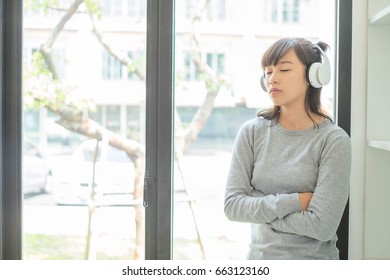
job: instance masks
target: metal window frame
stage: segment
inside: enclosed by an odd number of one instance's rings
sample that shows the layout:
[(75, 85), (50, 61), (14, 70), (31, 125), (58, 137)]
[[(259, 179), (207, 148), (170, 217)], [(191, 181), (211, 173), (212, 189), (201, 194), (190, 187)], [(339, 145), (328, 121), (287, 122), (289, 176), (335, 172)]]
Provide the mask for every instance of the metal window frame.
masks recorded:
[(148, 205), (145, 209), (145, 233), (145, 259), (172, 259), (172, 187), (173, 169), (172, 165), (173, 159), (173, 123), (173, 81), (174, 13), (174, 0), (147, 0), (147, 53), (146, 84), (146, 166), (145, 175), (144, 202)]
[(13, 260), (22, 259), (22, 184), (21, 180), (22, 156), (21, 146), (22, 136), (22, 30), (23, 0), (0, 0), (1, 9), (0, 14), (1, 42), (0, 46), (1, 52), (1, 60), (0, 64), (1, 104), (0, 108), (1, 112), (1, 147), (1, 163), (0, 176), (1, 180), (0, 193), (0, 259)]
[[(153, 44), (156, 49), (152, 52), (148, 47), (148, 64), (147, 73), (152, 76), (150, 81), (155, 86), (160, 87), (160, 91), (150, 89), (146, 95), (150, 95), (155, 91), (157, 96), (149, 104), (147, 99), (147, 107), (155, 102), (154, 108), (166, 108), (173, 106), (172, 95), (173, 65), (171, 64), (173, 47), (174, 27), (173, 15), (174, 1), (169, 1), (169, 7), (158, 7), (158, 17), (155, 8), (150, 6), (154, 1), (148, 0), (148, 28), (161, 33), (148, 38), (148, 43)], [(351, 58), (352, 38), (352, 0), (335, 1), (337, 18), (336, 29), (337, 55), (336, 88), (337, 123), (350, 135), (351, 109)], [(172, 179), (172, 171), (168, 169), (172, 167), (172, 158), (167, 154), (161, 156), (171, 160), (164, 165), (160, 166), (164, 161), (159, 160), (158, 152), (163, 152), (157, 150), (155, 158), (148, 159), (154, 161), (160, 170), (156, 170), (157, 177), (151, 176), (157, 187), (154, 191), (156, 201), (160, 201), (163, 207), (155, 206), (155, 212), (150, 211), (146, 218), (147, 224), (153, 223), (156, 229), (154, 238), (145, 240), (155, 242), (155, 244), (146, 244), (147, 251), (146, 256), (152, 259), (170, 259), (172, 252), (171, 220), (172, 212), (172, 195), (171, 191)], [(340, 259), (348, 259), (349, 217), (349, 202), (347, 204), (337, 232), (339, 240), (337, 245), (340, 252)], [(166, 153), (172, 146), (172, 135), (161, 134), (155, 129), (152, 131), (148, 130), (147, 137), (160, 139), (160, 147), (167, 148)], [(156, 118), (161, 117), (161, 126), (168, 125), (172, 128), (172, 108), (168, 111), (156, 111)], [(160, 70), (164, 70), (166, 75), (160, 74), (166, 80), (158, 80)], [(166, 28), (154, 30), (154, 23)], [(154, 75), (151, 68), (159, 69)], [(165, 245), (166, 251), (160, 250)], [(160, 68), (162, 61), (164, 68)], [(159, 100), (158, 95), (164, 97)], [(157, 39), (165, 37), (165, 40)], [(165, 218), (161, 221), (160, 216)], [(158, 132), (152, 135), (151, 132)], [(157, 60), (153, 55), (157, 55)], [(154, 86), (150, 84), (148, 88)], [(161, 100), (165, 104), (160, 104)], [(147, 144), (147, 149), (151, 147)], [(165, 214), (159, 210), (165, 211)]]
[[(352, 58), (351, 54), (352, 46), (352, 0), (337, 0), (336, 5), (337, 25), (336, 23), (337, 61), (336, 91), (337, 95), (336, 108), (337, 112), (336, 117), (337, 124), (342, 128), (350, 135), (351, 119), (351, 74)], [(340, 252), (340, 260), (347, 260), (349, 256), (349, 203), (348, 201), (337, 232), (338, 238), (337, 246)]]

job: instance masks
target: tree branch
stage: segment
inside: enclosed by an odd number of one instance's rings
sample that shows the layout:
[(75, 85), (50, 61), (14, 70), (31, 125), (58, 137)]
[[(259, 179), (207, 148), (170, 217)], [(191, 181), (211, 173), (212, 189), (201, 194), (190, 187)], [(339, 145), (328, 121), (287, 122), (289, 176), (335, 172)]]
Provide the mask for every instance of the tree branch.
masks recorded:
[(192, 22), (192, 29), (189, 37), (192, 59), (197, 69), (202, 75), (203, 80), (204, 80), (207, 92), (206, 96), (202, 104), (198, 108), (188, 128), (184, 131), (181, 143), (181, 148), (184, 154), (196, 139), (210, 116), (214, 107), (216, 98), (221, 88), (222, 87), (227, 84), (226, 78), (219, 74), (216, 74), (202, 58), (201, 49), (199, 41), (199, 26), (203, 19), (203, 16), (209, 4), (210, 0), (199, 0)]
[(63, 29), (66, 23), (70, 20), (84, 0), (75, 0), (71, 6), (66, 11), (60, 20), (50, 33), (50, 34), (46, 41), (41, 45), (39, 50), (43, 55), (50, 71), (51, 71), (54, 80), (58, 80), (59, 78), (58, 73), (54, 64), (51, 51), (54, 44), (58, 36)]
[[(127, 66), (128, 68), (134, 64), (134, 62), (129, 58), (127, 54), (122, 55), (118, 53), (105, 41), (103, 36), (101, 32), (98, 30), (96, 22), (95, 17), (91, 12), (88, 12), (92, 25), (92, 31), (93, 33), (96, 37), (99, 42), (107, 52), (113, 56), (120, 61), (121, 64)], [(135, 67), (133, 72), (138, 76), (140, 80), (145, 81), (145, 75), (141, 71), (139, 68)]]

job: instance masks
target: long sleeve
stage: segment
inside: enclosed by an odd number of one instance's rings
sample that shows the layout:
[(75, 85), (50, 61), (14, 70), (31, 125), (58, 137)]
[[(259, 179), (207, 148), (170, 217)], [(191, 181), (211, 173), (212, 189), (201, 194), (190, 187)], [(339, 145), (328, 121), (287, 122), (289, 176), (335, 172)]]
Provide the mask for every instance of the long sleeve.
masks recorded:
[(254, 149), (254, 129), (251, 123), (246, 123), (240, 130), (238, 134), (234, 145), (225, 194), (225, 213), (228, 218), (233, 221), (255, 223), (267, 223), (284, 217), (288, 214), (293, 213), (300, 210), (300, 203), (297, 193), (285, 194), (270, 194), (266, 195), (259, 190), (253, 188), (251, 184), (253, 170), (255, 162)]
[[(225, 213), (228, 218), (234, 221), (251, 223), (251, 238), (248, 258), (253, 259), (338, 259), (337, 238), (336, 232), (340, 222), (349, 194), (349, 187), (351, 159), (350, 138), (341, 128), (329, 121), (325, 120), (317, 126), (301, 130), (288, 130), (279, 123), (273, 125), (270, 121), (261, 118), (257, 118), (244, 124), (238, 134), (234, 145), (225, 193)], [(302, 211), (298, 193), (311, 192), (313, 195), (307, 211)]]
[(332, 239), (335, 235), (341, 219), (349, 194), (351, 155), (350, 138), (343, 136), (339, 136), (328, 142), (323, 149), (320, 159), (319, 170), (317, 182), (312, 198), (307, 211), (303, 211), (290, 214), (281, 219), (274, 220), (268, 224), (275, 229), (284, 232), (307, 236), (318, 240), (325, 241)]

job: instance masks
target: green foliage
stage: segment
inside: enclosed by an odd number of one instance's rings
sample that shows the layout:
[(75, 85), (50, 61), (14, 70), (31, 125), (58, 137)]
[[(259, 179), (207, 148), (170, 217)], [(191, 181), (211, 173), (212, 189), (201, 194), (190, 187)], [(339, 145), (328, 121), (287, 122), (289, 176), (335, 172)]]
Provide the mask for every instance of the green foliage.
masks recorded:
[(53, 79), (52, 74), (46, 64), (44, 57), (40, 51), (36, 51), (32, 56), (31, 64), (24, 66), (23, 77), (23, 95), (24, 101), (23, 103), (26, 110), (31, 109), (37, 109), (41, 107), (45, 107), (54, 112), (59, 110), (64, 107), (77, 109), (75, 111), (82, 111), (91, 103), (90, 101), (86, 102), (82, 97), (75, 94), (77, 88), (62, 84), (60, 81)]
[(94, 15), (100, 20), (102, 17), (102, 13), (103, 7), (102, 9), (101, 1), (95, 0), (85, 0), (84, 2), (86, 7), (88, 11)]
[[(23, 249), (24, 259), (29, 260), (80, 260), (84, 259), (85, 240), (85, 236), (79, 235), (59, 235), (37, 234), (24, 234), (23, 239)], [(134, 249), (133, 246), (134, 240), (126, 238), (121, 238), (99, 237), (105, 240), (98, 240), (101, 251), (97, 251), (97, 259), (102, 260), (128, 260), (133, 258), (132, 253)]]
[(133, 73), (137, 71), (142, 72), (140, 73), (145, 73), (146, 71), (146, 64), (145, 57), (143, 56), (136, 60), (132, 60), (132, 63), (129, 63), (127, 67), (127, 69), (129, 73)]
[(45, 15), (46, 14), (47, 14), (50, 9), (54, 8), (58, 8), (59, 4), (59, 1), (57, 0), (24, 0), (24, 10), (25, 12), (30, 11), (34, 12), (43, 11)]
[[(38, 13), (43, 12), (44, 15), (47, 15), (50, 10), (56, 9), (60, 9), (65, 10), (71, 5), (72, 1), (59, 2), (59, 0), (23, 0), (24, 8), (24, 12), (33, 12)], [(99, 19), (101, 19), (102, 15), (102, 8), (101, 1), (97, 0), (84, 0), (85, 7), (88, 11)]]
[(32, 56), (32, 66), (34, 70), (34, 74), (39, 75), (44, 75), (51, 76), (51, 73), (47, 66), (45, 62), (45, 60), (41, 52), (39, 51), (35, 51)]
[(45, 234), (25, 234), (23, 237), (24, 251), (24, 255), (28, 257), (28, 259), (47, 260), (62, 260), (83, 259), (83, 246), (84, 238), (81, 236), (48, 235)]
[(47, 67), (43, 56), (41, 52), (35, 51), (32, 56), (31, 64), (27, 65), (27, 64), (24, 65), (23, 76), (23, 93), (24, 103), (25, 109), (36, 109), (47, 105), (48, 101), (44, 98), (47, 94), (53, 83), (52, 75)]

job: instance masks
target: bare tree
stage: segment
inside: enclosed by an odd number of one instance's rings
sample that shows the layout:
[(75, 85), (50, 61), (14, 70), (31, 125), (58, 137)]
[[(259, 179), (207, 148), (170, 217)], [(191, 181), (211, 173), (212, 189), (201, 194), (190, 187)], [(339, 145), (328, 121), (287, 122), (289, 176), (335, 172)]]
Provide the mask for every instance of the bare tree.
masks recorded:
[[(70, 7), (64, 10), (56, 25), (50, 32), (46, 40), (39, 48), (48, 71), (48, 77), (42, 81), (42, 75), (38, 74), (32, 70), (28, 78), (38, 80), (35, 86), (25, 87), (28, 96), (36, 102), (58, 115), (58, 123), (69, 130), (91, 138), (106, 138), (110, 145), (126, 152), (133, 162), (135, 167), (134, 199), (138, 200), (142, 199), (145, 162), (145, 149), (143, 145), (134, 139), (128, 139), (110, 131), (90, 118), (85, 108), (71, 98), (62, 96), (49, 95), (46, 89), (49, 82), (60, 88), (62, 93), (70, 93), (74, 89), (64, 84), (56, 68), (52, 51), (53, 46), (67, 23), (73, 18), (75, 14), (80, 12), (88, 14), (91, 21), (92, 31), (103, 48), (139, 77), (140, 80), (145, 81), (145, 76), (142, 70), (137, 67), (131, 59), (113, 48), (104, 37), (104, 33), (99, 30), (96, 23), (97, 19), (95, 7), (97, 3), (92, 0), (74, 0)], [(228, 84), (225, 78), (215, 73), (202, 59), (198, 27), (210, 0), (199, 0), (192, 22), (192, 29), (188, 36), (193, 61), (203, 78), (207, 92), (204, 100), (186, 129), (181, 125), (180, 118), (176, 119), (176, 130), (180, 130), (175, 147), (176, 160), (180, 161), (181, 155), (186, 152), (198, 136), (211, 114), (217, 96), (221, 88)], [(136, 205), (136, 242), (135, 259), (143, 259), (144, 225), (144, 210), (142, 205)]]

